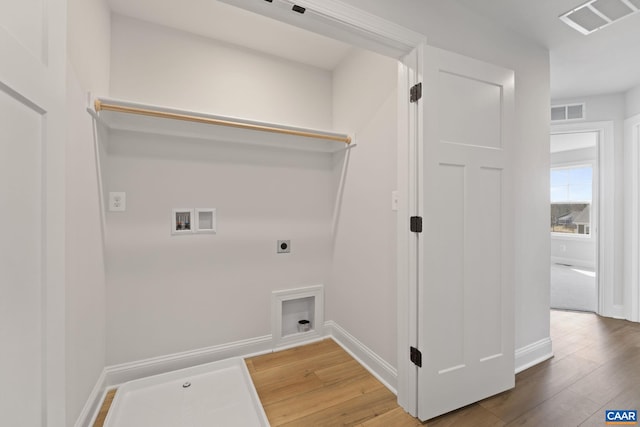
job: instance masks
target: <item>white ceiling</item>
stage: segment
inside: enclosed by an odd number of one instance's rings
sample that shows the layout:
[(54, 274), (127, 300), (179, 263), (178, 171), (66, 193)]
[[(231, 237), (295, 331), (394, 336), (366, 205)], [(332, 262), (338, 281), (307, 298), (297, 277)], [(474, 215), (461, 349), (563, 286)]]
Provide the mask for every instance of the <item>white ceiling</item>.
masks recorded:
[[(558, 16), (581, 4), (585, 0), (454, 0), (478, 14), (496, 23), (520, 34), (549, 49), (551, 65), (551, 98), (559, 98), (621, 92), (640, 84), (640, 14), (634, 15), (590, 35), (585, 36), (561, 22)], [(348, 53), (351, 46), (326, 37), (303, 31), (293, 26), (216, 1), (208, 0), (182, 0), (178, 2), (166, 0), (108, 0), (114, 12), (239, 45), (331, 71)]]
[(468, 8), (548, 48), (550, 52), (551, 72), (551, 90), (552, 98), (560, 98), (622, 92), (640, 84), (640, 14), (636, 14), (587, 36), (581, 34), (560, 21), (558, 16), (584, 3), (586, 0), (455, 0)]
[(311, 32), (303, 31), (296, 27), (213, 0), (182, 0), (178, 1), (162, 0), (108, 0), (113, 11), (117, 13), (226, 42), (327, 70), (333, 70), (353, 47), (344, 43)]

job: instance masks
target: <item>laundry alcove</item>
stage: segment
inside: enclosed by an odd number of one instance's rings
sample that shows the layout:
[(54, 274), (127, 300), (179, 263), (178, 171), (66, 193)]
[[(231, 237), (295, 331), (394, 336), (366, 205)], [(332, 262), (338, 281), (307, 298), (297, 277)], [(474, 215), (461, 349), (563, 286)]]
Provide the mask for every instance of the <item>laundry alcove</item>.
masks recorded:
[[(232, 118), (100, 97), (89, 111), (96, 118), (99, 161), (102, 179), (107, 257), (108, 295), (118, 309), (108, 321), (115, 331), (111, 339), (130, 354), (114, 356), (114, 362), (144, 359), (164, 351), (163, 346), (176, 344), (173, 336), (193, 336), (195, 331), (209, 328), (212, 332), (200, 335), (209, 340), (185, 345), (182, 350), (207, 347), (215, 334), (218, 342), (230, 342), (242, 329), (247, 337), (269, 335), (270, 291), (321, 283), (327, 279), (331, 257), (331, 228), (339, 186), (334, 177), (343, 175), (344, 151), (355, 146), (346, 134)], [(200, 208), (205, 206), (216, 209), (217, 231), (207, 235), (170, 233), (170, 216), (176, 208)], [(126, 193), (125, 211), (114, 211), (110, 204), (109, 192)], [(280, 239), (292, 240), (292, 253), (278, 254), (275, 242)]]
[[(270, 303), (272, 292), (324, 285), (325, 304), (313, 304), (312, 331), (301, 334), (283, 332), (292, 338), (276, 345), (293, 344), (293, 338), (317, 339), (348, 330), (367, 341), (382, 360), (395, 364), (395, 331), (390, 328), (395, 318), (395, 214), (390, 205), (390, 195), (396, 187), (397, 94), (397, 61), (371, 52), (355, 49), (331, 70), (321, 69), (202, 39), (154, 24), (116, 15), (112, 20), (111, 85), (108, 97), (91, 99), (87, 107), (95, 119), (94, 130), (102, 195), (106, 274), (106, 365), (110, 370), (109, 380), (113, 385), (142, 376), (232, 356), (269, 351), (274, 348)], [(216, 233), (171, 233), (173, 210), (216, 209)], [(109, 192), (125, 192), (125, 211), (108, 210)], [(393, 367), (381, 361), (384, 381), (394, 382)], [(277, 253), (277, 240), (291, 240), (291, 253)], [(356, 312), (354, 303), (366, 292), (368, 303)], [(293, 302), (284, 303), (285, 316), (299, 309)], [(275, 128), (276, 132), (241, 128), (245, 125)], [(239, 73), (246, 84), (233, 86)], [(212, 123), (234, 121), (233, 127)]]

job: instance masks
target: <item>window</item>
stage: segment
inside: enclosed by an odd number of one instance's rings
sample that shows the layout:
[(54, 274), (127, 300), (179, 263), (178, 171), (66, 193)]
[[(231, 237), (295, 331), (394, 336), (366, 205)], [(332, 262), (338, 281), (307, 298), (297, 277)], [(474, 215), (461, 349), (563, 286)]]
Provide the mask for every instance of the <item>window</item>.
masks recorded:
[(591, 232), (591, 213), (593, 168), (588, 165), (557, 168), (552, 168), (550, 176), (551, 224), (551, 232), (558, 233), (584, 235), (589, 236)]

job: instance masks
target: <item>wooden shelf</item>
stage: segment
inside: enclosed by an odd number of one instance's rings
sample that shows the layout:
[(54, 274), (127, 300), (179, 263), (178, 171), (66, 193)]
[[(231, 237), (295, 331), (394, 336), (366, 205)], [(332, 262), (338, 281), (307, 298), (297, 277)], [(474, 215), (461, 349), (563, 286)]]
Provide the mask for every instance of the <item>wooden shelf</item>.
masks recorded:
[(351, 145), (350, 135), (320, 130), (289, 126), (224, 116), (214, 115), (113, 99), (99, 98), (94, 101), (94, 109), (88, 111), (101, 123), (113, 130), (167, 135), (227, 142), (234, 142), (255, 145), (309, 151), (330, 153), (343, 150)]

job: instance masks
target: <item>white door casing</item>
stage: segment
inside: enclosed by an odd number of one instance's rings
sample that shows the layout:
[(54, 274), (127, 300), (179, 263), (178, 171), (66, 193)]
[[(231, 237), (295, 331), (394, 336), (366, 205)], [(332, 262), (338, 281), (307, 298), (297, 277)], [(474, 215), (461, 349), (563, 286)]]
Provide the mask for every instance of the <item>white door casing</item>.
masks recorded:
[[(598, 209), (596, 221), (597, 245), (597, 261), (598, 315), (619, 318), (624, 317), (624, 307), (620, 302), (616, 302), (616, 293), (615, 260), (616, 256), (615, 233), (615, 164), (614, 141), (614, 126), (612, 121), (603, 121), (601, 122), (587, 122), (564, 124), (556, 124), (552, 126), (550, 133), (598, 132), (597, 176), (596, 180), (598, 201)], [(633, 156), (626, 156), (627, 161)]]
[(640, 323), (640, 191), (640, 114), (625, 119), (624, 127), (625, 143), (624, 141), (625, 163), (624, 167), (625, 175), (625, 213), (624, 228), (626, 237), (624, 251), (624, 306), (624, 318)]
[(423, 232), (418, 236), (418, 348), (422, 353), (422, 367), (418, 369), (418, 418), (426, 420), (514, 387), (514, 290), (513, 254), (514, 224), (512, 198), (511, 150), (514, 132), (514, 75), (513, 71), (428, 46), (422, 60), (424, 134), (422, 144), (418, 144), (418, 158), (422, 163), (418, 168), (418, 211), (424, 222)]
[(4, 226), (0, 244), (0, 362), (0, 425), (32, 427), (39, 426), (61, 427), (65, 425), (65, 357), (64, 351), (65, 307), (64, 279), (65, 271), (65, 172), (64, 167), (66, 122), (64, 118), (66, 46), (66, 0), (30, 0), (21, 2), (1, 2), (0, 7), (0, 139), (0, 223)]

